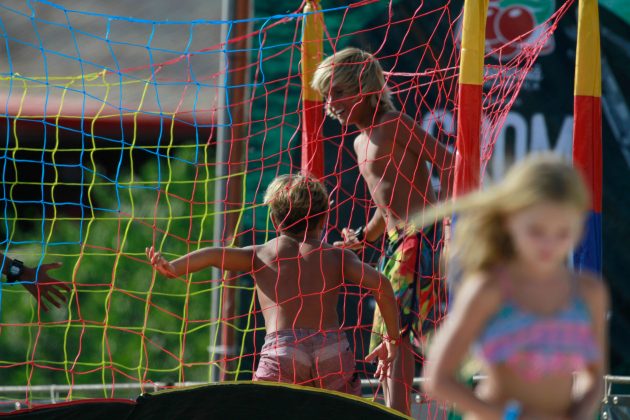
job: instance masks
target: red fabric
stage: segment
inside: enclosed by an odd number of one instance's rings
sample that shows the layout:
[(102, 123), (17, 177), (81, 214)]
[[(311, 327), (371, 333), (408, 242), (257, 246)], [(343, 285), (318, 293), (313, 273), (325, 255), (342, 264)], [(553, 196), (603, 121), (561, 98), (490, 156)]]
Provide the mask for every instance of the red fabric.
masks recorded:
[(324, 152), (321, 132), (324, 116), (323, 103), (320, 101), (303, 100), (302, 123), (302, 144), (301, 167), (304, 172), (312, 175), (317, 178), (322, 178), (324, 174)]
[(113, 403), (121, 404), (136, 405), (136, 401), (120, 398), (91, 398), (89, 399), (70, 401), (64, 401), (56, 403), (40, 404), (32, 406), (34, 407), (16, 410), (5, 413), (0, 413), (0, 417), (10, 417), (16, 415), (31, 413), (43, 412), (47, 410), (70, 406), (86, 406), (92, 404), (115, 404)]
[(470, 84), (459, 84), (459, 105), (457, 127), (457, 140), (456, 144), (457, 150), (455, 171), (454, 192), (454, 196), (459, 196), (471, 191), (478, 189), (480, 182), (480, 143), (482, 86)]
[(601, 98), (590, 96), (574, 96), (574, 127), (573, 150), (573, 160), (575, 165), (580, 168), (591, 191), (592, 195), (592, 209), (597, 213), (601, 213), (602, 209), (602, 167), (603, 163), (602, 154), (602, 133)]

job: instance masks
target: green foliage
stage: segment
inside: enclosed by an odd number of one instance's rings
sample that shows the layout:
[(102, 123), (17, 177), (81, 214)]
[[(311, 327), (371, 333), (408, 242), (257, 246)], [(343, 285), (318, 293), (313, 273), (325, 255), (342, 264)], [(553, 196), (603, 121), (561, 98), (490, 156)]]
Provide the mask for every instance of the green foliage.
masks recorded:
[[(115, 383), (137, 381), (204, 381), (208, 379), (210, 312), (210, 289), (219, 285), (211, 280), (210, 270), (206, 270), (191, 276), (192, 282), (156, 276), (143, 254), (146, 247), (153, 244), (171, 258), (207, 245), (212, 238), (214, 184), (212, 168), (204, 158), (206, 150), (192, 146), (171, 149), (136, 168), (132, 165), (118, 176), (115, 182), (108, 182), (102, 171), (93, 171), (85, 180), (84, 198), (88, 205), (82, 217), (67, 217), (60, 211), (43, 221), (45, 236), (44, 262), (63, 261), (63, 267), (50, 273), (57, 279), (72, 282), (73, 291), (68, 304), (62, 309), (38, 313), (36, 302), (21, 286), (3, 286), (2, 329), (0, 336), (0, 365), (3, 385), (50, 384)], [(17, 246), (11, 249), (11, 255), (22, 259), (29, 265), (36, 265), (43, 249), (39, 244), (31, 247)], [(135, 149), (126, 152), (133, 163)], [(25, 237), (30, 233), (20, 232)]]
[[(104, 168), (86, 162), (99, 150), (85, 149), (84, 164), (82, 205), (55, 206), (55, 213), (39, 220), (32, 210), (16, 209), (10, 217), (18, 221), (34, 217), (33, 230), (25, 232), (10, 221), (7, 225), (13, 242), (36, 241), (35, 245), (12, 245), (9, 253), (31, 265), (61, 260), (65, 266), (51, 273), (56, 278), (72, 283), (73, 291), (66, 307), (48, 313), (38, 312), (35, 300), (20, 286), (3, 286), (2, 326), (0, 333), (0, 372), (2, 385), (103, 383), (104, 389), (116, 383), (138, 381), (208, 381), (208, 346), (215, 344), (210, 337), (210, 290), (221, 285), (212, 281), (209, 269), (193, 275), (190, 283), (155, 276), (144, 256), (145, 247), (153, 244), (171, 258), (208, 244), (212, 237), (214, 193), (213, 171), (206, 158), (207, 150), (193, 146), (163, 149), (159, 155), (148, 149), (127, 148)], [(244, 185), (245, 210), (239, 227), (242, 232), (254, 228), (254, 235), (243, 235), (245, 240), (265, 241), (270, 230), (267, 209), (257, 207), (265, 187), (274, 176), (299, 168), (300, 122), (300, 19), (292, 19), (275, 27), (276, 18), (255, 21), (253, 30), (263, 30), (263, 35), (252, 40), (252, 62), (260, 64), (252, 69), (251, 108)], [(366, 21), (384, 10), (381, 4), (328, 12), (326, 18), (329, 38), (325, 42), (325, 53), (353, 44), (355, 35)], [(272, 16), (296, 10), (299, 4), (292, 0), (276, 2), (255, 2), (255, 16)], [(245, 316), (238, 328), (245, 328), (240, 354), (247, 354), (252, 338), (253, 319)], [(241, 290), (239, 313), (246, 313), (252, 306), (251, 288), (245, 293)], [(242, 373), (251, 367), (244, 362), (237, 367)], [(52, 186), (52, 202), (61, 202)], [(118, 165), (121, 172), (117, 175), (111, 173)], [(107, 391), (104, 396), (119, 396)], [(323, 2), (323, 7), (334, 7), (329, 3)], [(53, 172), (62, 171), (53, 164)], [(16, 181), (10, 188), (20, 188)]]

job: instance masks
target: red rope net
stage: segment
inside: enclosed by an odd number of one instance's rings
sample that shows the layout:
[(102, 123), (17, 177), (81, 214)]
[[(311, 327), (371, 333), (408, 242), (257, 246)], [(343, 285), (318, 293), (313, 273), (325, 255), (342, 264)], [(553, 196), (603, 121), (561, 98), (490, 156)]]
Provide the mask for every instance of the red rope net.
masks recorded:
[[(375, 285), (365, 275), (379, 271), (393, 283), (401, 310), (407, 371), (419, 376), (427, 338), (448, 311), (447, 294), (440, 254), (445, 242), (441, 220), (423, 230), (411, 222), (422, 210), (450, 194), (457, 113), (457, 82), (462, 2), (427, 1), (419, 3), (362, 1), (323, 9), (325, 56), (353, 46), (369, 51), (382, 66), (395, 109), (376, 115), (360, 115), (361, 128), (327, 119), (320, 128), (325, 156), (323, 181), (331, 207), (313, 211), (314, 195), (291, 196), (276, 222), (286, 230), (282, 236), (275, 228), (263, 199), (269, 183), (281, 174), (300, 172), (301, 87), (300, 48), (302, 9), (278, 15), (273, 5), (258, 5), (254, 18), (230, 21), (155, 22), (74, 11), (44, 2), (33, 13), (2, 6), (9, 65), (1, 67), (0, 90), (5, 106), (7, 141), (4, 154), (5, 252), (41, 269), (43, 262), (62, 260), (64, 268), (49, 274), (73, 290), (61, 309), (45, 313), (37, 302), (47, 298), (42, 288), (36, 301), (21, 286), (3, 286), (0, 369), (4, 385), (24, 386), (16, 393), (2, 392), (2, 400), (30, 403), (43, 398), (35, 385), (62, 384), (67, 400), (95, 395), (78, 385), (98, 383), (98, 395), (110, 398), (129, 395), (123, 384), (148, 385), (210, 380), (218, 368), (224, 379), (251, 379), (262, 359), (266, 365), (258, 376), (355, 393), (358, 380), (371, 378), (375, 367), (365, 361), (371, 337), (378, 344), (385, 330), (373, 327)], [(488, 52), (483, 95), (482, 162), (487, 165), (504, 120), (535, 60), (552, 38), (558, 20), (566, 13), (570, 0), (544, 21), (528, 9), (491, 2), (492, 25), (486, 30)], [(168, 279), (152, 270), (143, 253), (146, 245), (159, 249), (168, 260), (202, 248), (234, 245), (252, 247), (204, 255), (203, 264), (232, 270), (222, 278), (209, 269)], [(341, 240), (343, 228), (365, 226), (378, 210), (385, 219), (357, 252), (323, 244)], [(346, 103), (347, 91), (331, 104), (342, 120), (384, 90), (357, 90), (353, 101)], [(286, 225), (289, 219), (299, 226), (304, 218), (322, 234), (314, 238)], [(396, 373), (406, 395), (418, 395), (419, 389)], [(515, 31), (509, 20), (532, 18), (529, 29)], [(376, 381), (371, 380), (362, 393), (382, 395)], [(17, 31), (30, 20), (33, 33)], [(284, 331), (266, 339), (263, 315), (267, 320), (266, 332)], [(223, 140), (227, 153), (214, 157)], [(356, 252), (357, 266), (347, 252)]]

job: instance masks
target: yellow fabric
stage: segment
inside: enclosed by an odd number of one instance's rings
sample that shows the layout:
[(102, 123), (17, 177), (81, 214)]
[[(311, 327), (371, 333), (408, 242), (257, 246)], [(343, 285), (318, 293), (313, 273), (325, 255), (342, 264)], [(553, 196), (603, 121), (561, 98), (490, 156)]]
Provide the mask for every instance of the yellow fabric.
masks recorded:
[(322, 99), (319, 93), (311, 87), (311, 82), (317, 66), (322, 60), (323, 56), (323, 16), (319, 2), (319, 0), (309, 0), (304, 8), (304, 14), (302, 40), (301, 56), (302, 78), (302, 88), (303, 100), (318, 101)]
[(599, 18), (597, 0), (580, 0), (578, 11), (578, 32), (574, 94), (577, 96), (584, 96), (601, 97), (601, 70), (600, 47)]
[(461, 53), (459, 83), (479, 85), (483, 84), (483, 71), (485, 47), (485, 32), (488, 4), (488, 0), (466, 0), (464, 4), (464, 18), (463, 23)]

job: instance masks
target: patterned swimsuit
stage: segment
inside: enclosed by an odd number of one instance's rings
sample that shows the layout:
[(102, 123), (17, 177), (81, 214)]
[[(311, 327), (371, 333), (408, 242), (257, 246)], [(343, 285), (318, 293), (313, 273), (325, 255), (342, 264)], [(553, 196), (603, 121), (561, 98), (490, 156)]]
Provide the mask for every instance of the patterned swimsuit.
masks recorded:
[(505, 364), (525, 379), (532, 381), (553, 373), (572, 373), (583, 369), (591, 362), (598, 360), (600, 353), (593, 333), (590, 313), (582, 297), (574, 290), (569, 303), (564, 308), (549, 316), (540, 315), (521, 309), (508, 294), (507, 301), (489, 322), (477, 343), (477, 350), (482, 359), (491, 365)]

